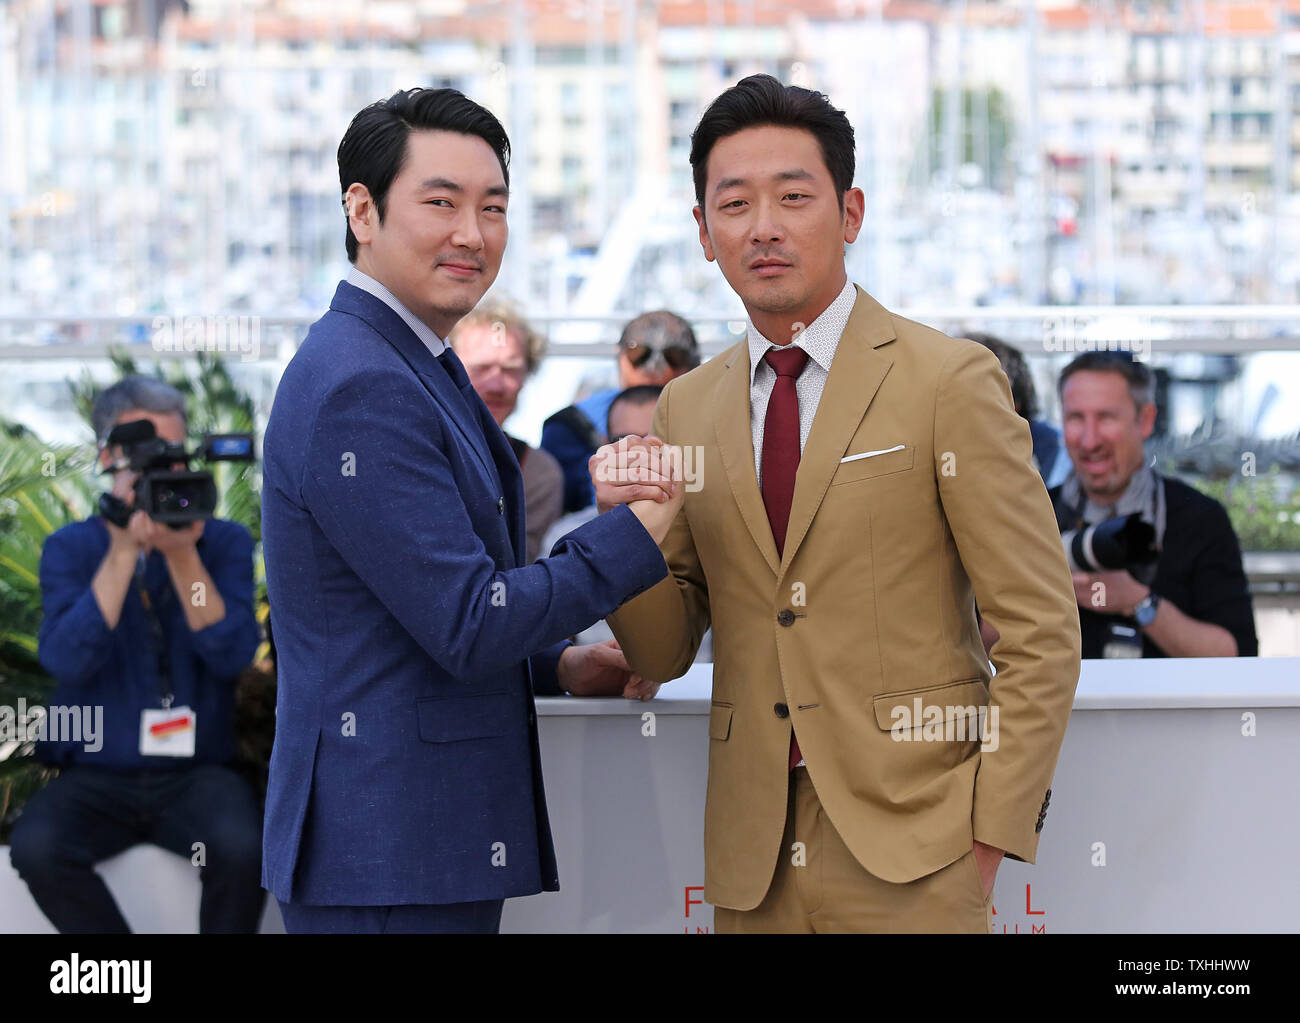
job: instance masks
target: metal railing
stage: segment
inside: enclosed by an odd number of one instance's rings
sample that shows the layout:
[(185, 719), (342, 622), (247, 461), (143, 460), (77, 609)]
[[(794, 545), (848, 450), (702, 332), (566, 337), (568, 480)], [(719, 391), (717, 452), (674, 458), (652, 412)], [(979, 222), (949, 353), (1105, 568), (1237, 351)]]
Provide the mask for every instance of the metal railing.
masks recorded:
[[(1069, 306), (967, 307), (938, 305), (895, 310), (897, 314), (954, 334), (972, 328), (999, 335), (1031, 356), (1062, 354), (1099, 347), (1137, 348), (1139, 352), (1227, 354), (1300, 350), (1300, 305), (1216, 306)], [(126, 347), (139, 355), (151, 350), (160, 356), (186, 356), (197, 349), (185, 347), (184, 330), (194, 320), (207, 339), (231, 326), (242, 333), (223, 349), (205, 340), (195, 346), (248, 359), (239, 344), (256, 349), (253, 360), (283, 361), (292, 353), (318, 315), (266, 315), (234, 311), (191, 316), (151, 315), (0, 315), (0, 360), (104, 359), (114, 347)], [(558, 356), (608, 356), (627, 316), (530, 316), (530, 322), (547, 336), (550, 352)], [(699, 316), (683, 313), (696, 329), (705, 357), (716, 354), (744, 336), (745, 317)]]

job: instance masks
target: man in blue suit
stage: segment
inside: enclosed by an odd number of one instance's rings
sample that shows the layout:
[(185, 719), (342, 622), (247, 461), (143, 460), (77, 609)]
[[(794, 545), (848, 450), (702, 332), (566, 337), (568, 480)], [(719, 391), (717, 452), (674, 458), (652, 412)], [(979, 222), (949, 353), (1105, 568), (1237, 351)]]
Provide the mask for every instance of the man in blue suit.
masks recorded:
[(598, 518), (567, 535), (545, 560), (526, 562), (522, 478), (509, 444), (443, 339), (494, 282), (507, 240), (508, 144), (504, 129), (492, 114), (453, 89), (412, 89), (361, 110), (343, 138), (338, 155), (352, 271), (283, 374), (264, 439), (263, 538), (279, 672), (277, 726), (266, 804), (263, 885), (277, 897), (288, 932), (496, 932), (504, 898), (559, 889), (542, 783), (533, 692), (575, 691), (628, 679), (625, 661), (607, 646), (575, 647), (563, 642), (667, 575), (658, 546), (681, 502), (681, 485)]

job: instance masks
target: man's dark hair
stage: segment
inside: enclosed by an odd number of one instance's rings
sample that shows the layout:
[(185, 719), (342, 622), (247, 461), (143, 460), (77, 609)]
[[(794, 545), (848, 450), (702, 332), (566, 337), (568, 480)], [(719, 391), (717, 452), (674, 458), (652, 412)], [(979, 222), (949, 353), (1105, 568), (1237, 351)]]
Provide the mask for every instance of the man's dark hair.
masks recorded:
[(1062, 370), (1058, 380), (1058, 394), (1062, 396), (1065, 384), (1070, 376), (1080, 371), (1113, 372), (1121, 374), (1128, 384), (1130, 394), (1138, 411), (1146, 404), (1154, 402), (1155, 396), (1153, 373), (1146, 364), (1135, 359), (1131, 353), (1123, 351), (1094, 351), (1083, 353), (1075, 358)]
[(991, 334), (968, 331), (961, 335), (986, 347), (997, 357), (1008, 380), (1016, 412), (1027, 420), (1035, 419), (1038, 413), (1036, 392), (1029, 369), (1024, 357), (1018, 349)]
[(610, 403), (605, 426), (606, 437), (613, 437), (611, 424), (615, 408), (622, 404), (630, 404), (637, 406), (656, 403), (663, 389), (657, 385), (636, 385), (627, 388), (618, 393)]
[[(339, 146), (337, 157), (345, 212), (347, 190), (355, 182), (366, 186), (375, 204), (378, 217), (382, 224), (388, 192), (405, 159), (408, 135), (414, 130), (442, 130), (480, 137), (493, 149), (499, 159), (505, 183), (509, 187), (509, 140), (504, 127), (492, 113), (453, 88), (414, 88), (397, 92), (388, 98), (368, 105), (353, 118)], [(349, 261), (355, 263), (359, 244), (348, 223), (346, 230), (346, 246)]]
[(718, 96), (705, 111), (691, 138), (690, 162), (692, 169), (697, 203), (703, 211), (708, 158), (717, 140), (750, 127), (772, 125), (805, 129), (815, 135), (836, 190), (837, 202), (842, 213), (844, 193), (851, 188), (855, 170), (855, 152), (854, 131), (844, 112), (832, 106), (825, 94), (796, 86), (786, 86), (770, 75), (756, 74), (745, 78)]

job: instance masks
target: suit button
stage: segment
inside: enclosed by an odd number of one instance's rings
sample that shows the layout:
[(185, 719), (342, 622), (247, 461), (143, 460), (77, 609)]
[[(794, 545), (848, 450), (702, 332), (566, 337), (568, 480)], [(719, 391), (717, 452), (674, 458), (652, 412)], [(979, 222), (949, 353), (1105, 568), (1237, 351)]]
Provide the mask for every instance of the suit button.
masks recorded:
[(795, 614), (789, 609), (782, 609), (777, 616), (778, 623), (783, 626), (791, 626), (795, 620)]
[(779, 702), (774, 705), (774, 711), (778, 717), (783, 719), (789, 716), (788, 706), (785, 703)]
[(500, 497), (497, 505), (499, 514), (504, 514), (504, 510), (505, 506), (504, 497)]

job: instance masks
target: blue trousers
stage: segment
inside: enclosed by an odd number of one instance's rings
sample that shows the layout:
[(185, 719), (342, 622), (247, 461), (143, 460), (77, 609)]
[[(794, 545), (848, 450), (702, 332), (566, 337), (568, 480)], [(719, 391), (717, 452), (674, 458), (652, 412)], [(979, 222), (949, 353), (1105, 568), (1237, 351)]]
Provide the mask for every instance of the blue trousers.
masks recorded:
[(319, 933), (412, 934), (498, 933), (504, 899), (462, 903), (383, 906), (314, 906), (278, 901), (287, 934)]
[(119, 771), (84, 764), (67, 767), (27, 803), (11, 835), (11, 861), (43, 913), (61, 933), (130, 933), (128, 924), (94, 865), (140, 843), (154, 844), (192, 860), (195, 842), (202, 842), (205, 864), (198, 868), (202, 887), (198, 918), (201, 933), (255, 933), (265, 899), (260, 885), (261, 819), (254, 792), (240, 775), (223, 765), (201, 764), (176, 769)]

